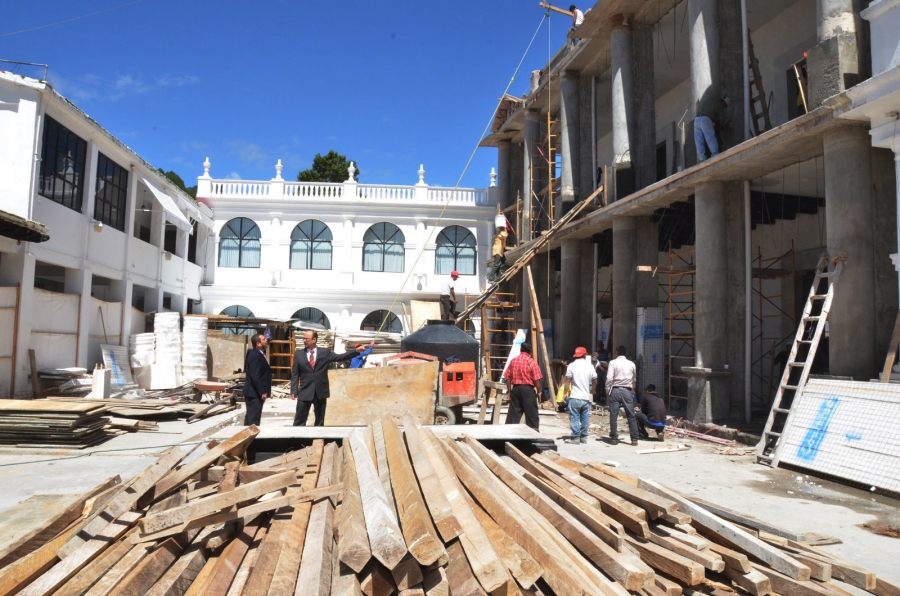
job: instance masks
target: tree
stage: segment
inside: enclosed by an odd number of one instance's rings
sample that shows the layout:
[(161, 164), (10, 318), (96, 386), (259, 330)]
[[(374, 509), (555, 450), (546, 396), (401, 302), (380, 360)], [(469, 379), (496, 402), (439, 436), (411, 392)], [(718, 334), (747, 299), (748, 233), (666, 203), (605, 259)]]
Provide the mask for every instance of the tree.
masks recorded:
[(158, 172), (167, 178), (171, 182), (181, 189), (187, 194), (196, 200), (197, 185), (187, 188), (183, 180), (178, 174), (173, 171), (165, 171), (161, 168), (158, 168)]
[[(339, 183), (347, 181), (350, 161), (343, 155), (331, 150), (326, 155), (316, 154), (313, 160), (312, 167), (302, 171), (297, 175), (297, 180), (301, 182), (324, 182)], [(357, 168), (354, 175), (354, 180), (358, 181), (359, 173), (358, 164), (354, 163)]]

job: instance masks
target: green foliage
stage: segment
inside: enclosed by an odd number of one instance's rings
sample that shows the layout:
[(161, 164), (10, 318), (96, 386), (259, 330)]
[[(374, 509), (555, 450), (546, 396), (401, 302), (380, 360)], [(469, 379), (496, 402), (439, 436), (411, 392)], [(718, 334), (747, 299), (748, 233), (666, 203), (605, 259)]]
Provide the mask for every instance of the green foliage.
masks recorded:
[(196, 199), (197, 185), (189, 187), (186, 186), (183, 180), (178, 174), (173, 171), (165, 171), (161, 168), (157, 168), (159, 173), (166, 177), (170, 181), (194, 199)]
[[(331, 150), (326, 155), (316, 154), (313, 160), (312, 167), (302, 171), (297, 175), (297, 180), (301, 182), (320, 182), (341, 183), (347, 180), (350, 161), (343, 155)], [(358, 181), (359, 174), (358, 163), (353, 163), (357, 169), (353, 178)]]

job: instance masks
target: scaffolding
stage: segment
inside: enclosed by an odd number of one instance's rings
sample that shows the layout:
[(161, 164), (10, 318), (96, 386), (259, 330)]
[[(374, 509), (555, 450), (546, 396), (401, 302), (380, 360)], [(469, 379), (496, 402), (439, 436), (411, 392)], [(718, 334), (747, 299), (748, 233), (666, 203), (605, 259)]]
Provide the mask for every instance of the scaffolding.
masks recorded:
[[(777, 370), (780, 352), (790, 349), (797, 325), (795, 312), (796, 296), (796, 266), (793, 240), (790, 249), (777, 257), (763, 258), (760, 247), (752, 262), (753, 284), (753, 294), (756, 301), (756, 310), (753, 314), (752, 345), (754, 356), (751, 367), (753, 382), (751, 391), (753, 402), (758, 409), (768, 411), (781, 375)], [(772, 291), (773, 281), (779, 289)], [(785, 279), (790, 282), (785, 289)], [(785, 307), (784, 299), (790, 300)], [(783, 266), (790, 263), (789, 269)]]
[(667, 344), (666, 365), (665, 371), (667, 404), (671, 407), (674, 400), (683, 400), (687, 404), (687, 376), (683, 371), (683, 367), (695, 365), (695, 331), (694, 327), (695, 297), (694, 277), (696, 273), (695, 256), (695, 249), (679, 251), (673, 250), (670, 241), (668, 255), (668, 266), (664, 269), (658, 269), (657, 273), (668, 276), (667, 283), (659, 284), (666, 293), (667, 310), (665, 336)]
[[(547, 114), (546, 135), (540, 140), (534, 141), (531, 153), (531, 163), (529, 169), (531, 196), (531, 229), (526, 231), (523, 241), (528, 241), (543, 230), (540, 223), (543, 218), (548, 224), (547, 229), (555, 222), (554, 200), (560, 189), (560, 179), (558, 175), (559, 158), (558, 149), (553, 142), (559, 135), (560, 121), (552, 119), (549, 110)], [(546, 180), (542, 174), (546, 167), (547, 176)]]

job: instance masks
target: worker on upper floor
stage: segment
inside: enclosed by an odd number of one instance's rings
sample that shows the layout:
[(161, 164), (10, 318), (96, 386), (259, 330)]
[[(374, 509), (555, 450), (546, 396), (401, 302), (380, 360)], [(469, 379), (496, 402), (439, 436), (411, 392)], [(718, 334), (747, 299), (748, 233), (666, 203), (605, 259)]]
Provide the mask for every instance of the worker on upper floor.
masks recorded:
[[(726, 96), (718, 97), (713, 95), (702, 101), (694, 119), (694, 135), (698, 164), (711, 157), (718, 155), (720, 150), (716, 134), (716, 128), (727, 127), (730, 123), (725, 114), (725, 109), (730, 106), (730, 99)], [(708, 147), (709, 155), (705, 152)]]
[(569, 12), (571, 12), (573, 17), (573, 25), (571, 31), (575, 31), (583, 22), (584, 18), (584, 13), (580, 10), (574, 4), (569, 6)]

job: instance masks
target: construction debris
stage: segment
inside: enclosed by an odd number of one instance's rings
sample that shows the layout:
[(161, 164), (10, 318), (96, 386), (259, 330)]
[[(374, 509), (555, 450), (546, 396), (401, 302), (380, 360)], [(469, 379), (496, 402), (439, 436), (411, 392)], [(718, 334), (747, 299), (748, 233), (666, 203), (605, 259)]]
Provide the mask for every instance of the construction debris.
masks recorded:
[(0, 569), (0, 595), (85, 594), (318, 594), (533, 594), (627, 596), (628, 592), (649, 596), (749, 592), (753, 595), (842, 596), (847, 593), (829, 580), (833, 577), (876, 595), (897, 594), (898, 586), (858, 565), (812, 545), (756, 530), (748, 531), (670, 489), (598, 464), (583, 465), (550, 452), (529, 457), (508, 442), (501, 456), (471, 438), (443, 439), (406, 417), (404, 433), (389, 417), (353, 431), (343, 443), (315, 440), (311, 446), (248, 465), (246, 450), (260, 430), (253, 425), (192, 455), (174, 447), (127, 484), (110, 490), (81, 516), (46, 532), (47, 540)]

